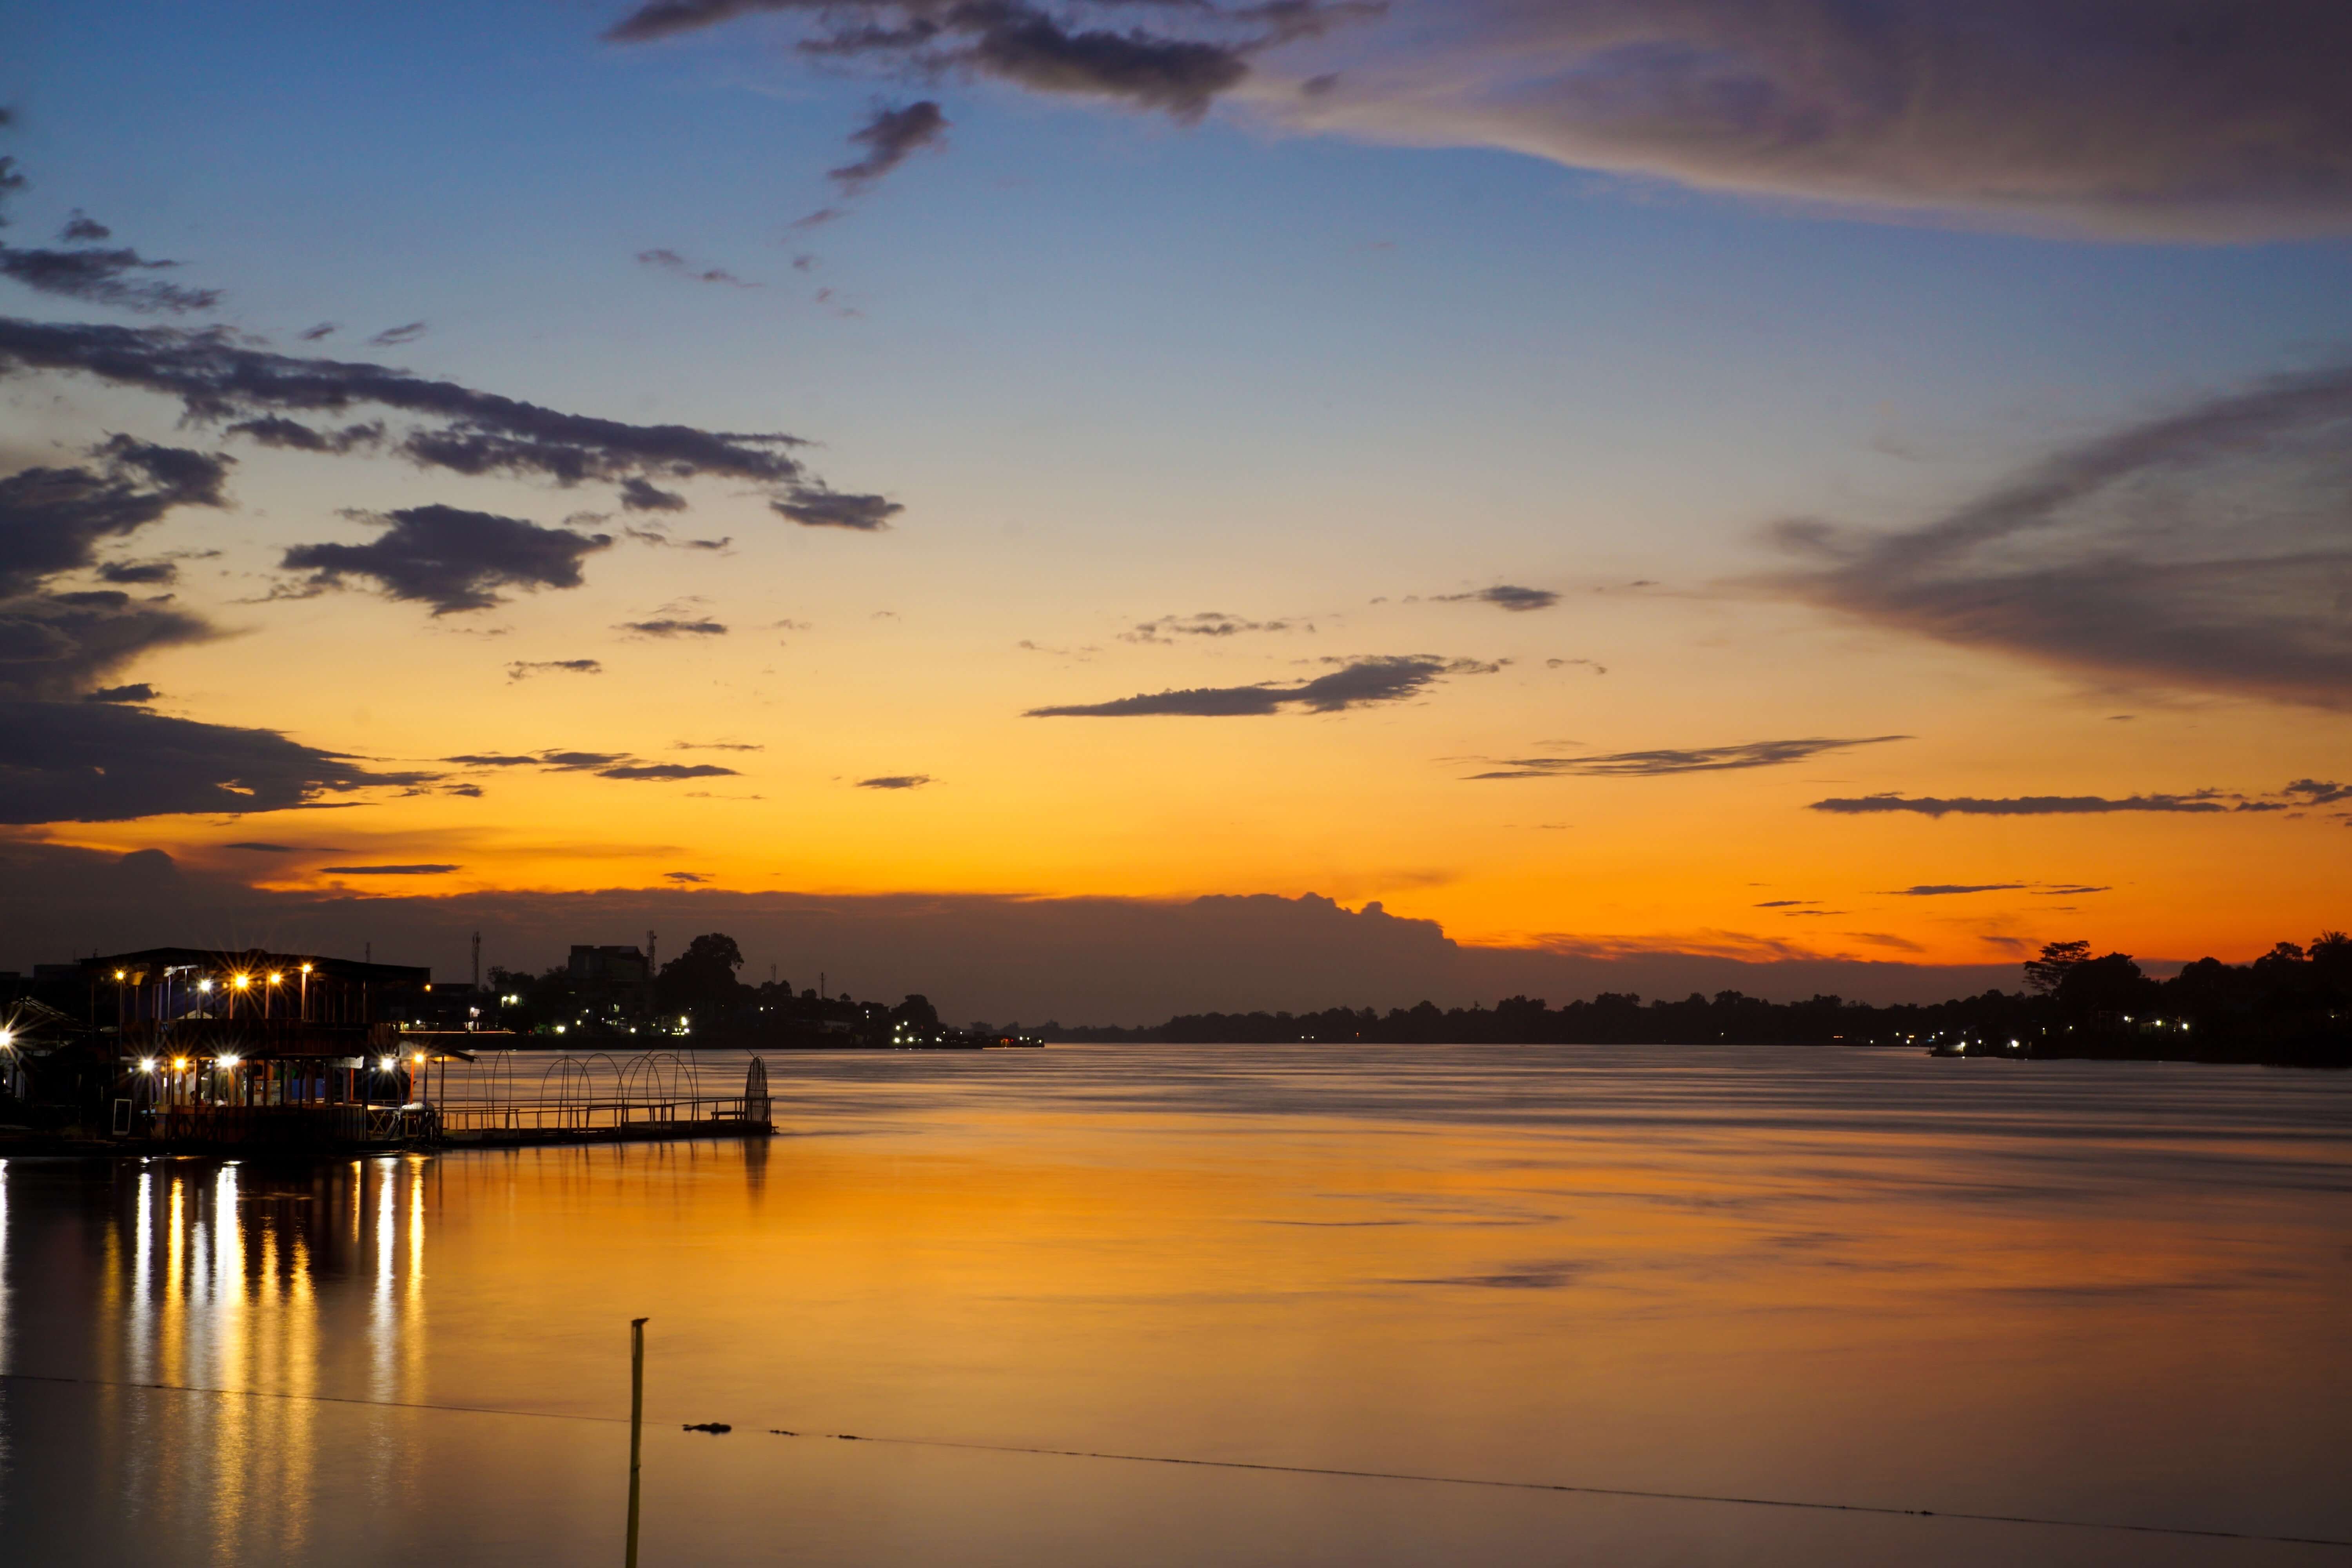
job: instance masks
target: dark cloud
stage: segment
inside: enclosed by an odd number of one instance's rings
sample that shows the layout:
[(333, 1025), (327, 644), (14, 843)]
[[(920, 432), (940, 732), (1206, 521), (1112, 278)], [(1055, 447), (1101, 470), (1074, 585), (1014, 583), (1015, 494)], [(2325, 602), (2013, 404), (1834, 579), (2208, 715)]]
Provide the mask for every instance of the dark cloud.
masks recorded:
[(730, 629), (723, 624), (709, 619), (658, 618), (623, 624), (620, 628), (645, 636), (660, 637), (723, 636)]
[(339, 330), (338, 324), (331, 322), (320, 322), (298, 334), (300, 341), (307, 342), (316, 342), (323, 340)]
[(305, 851), (301, 847), (262, 841), (238, 841), (226, 844), (220, 847), (226, 849), (249, 852), (277, 854), (312, 852), (319, 851)]
[(92, 567), (99, 542), (139, 531), (182, 506), (222, 507), (230, 458), (118, 436), (91, 449), (89, 466), (29, 468), (0, 479), (0, 695), (61, 697), (79, 691), (149, 649), (205, 639), (213, 634), (204, 620), (157, 601), (138, 601), (116, 590), (59, 592), (48, 584), (55, 576)]
[(620, 498), (625, 510), (642, 511), (671, 511), (687, 510), (688, 502), (683, 495), (660, 489), (641, 477), (631, 476), (621, 482)]
[(226, 434), (242, 436), (271, 447), (330, 455), (344, 455), (356, 450), (373, 450), (381, 447), (387, 434), (383, 422), (354, 423), (338, 430), (322, 431), (279, 416), (266, 416), (229, 425)]
[(1777, 580), (1779, 589), (1843, 613), (1961, 645), (1999, 649), (2099, 679), (2256, 697), (2335, 710), (2352, 705), (2352, 624), (2344, 614), (2352, 555), (2344, 528), (2345, 452), (2352, 447), (2352, 368), (2284, 378), (2060, 451), (2030, 470), (1927, 525), (1904, 532), (1850, 538), (1821, 522), (1783, 522), (1776, 531), (1783, 545), (1814, 554), (1822, 564)]
[(545, 672), (563, 672), (582, 674), (602, 674), (604, 669), (601, 661), (593, 658), (537, 661), (515, 661), (509, 664), (508, 669), (510, 680), (520, 680), (533, 675)]
[(1298, 62), (1300, 84), (1347, 69), (1322, 91), (1265, 98), (1292, 125), (1417, 145), (1496, 145), (1567, 163), (1719, 190), (1839, 204), (1852, 210), (1956, 214), (2021, 228), (2156, 238), (2231, 239), (2336, 232), (2352, 226), (2352, 102), (2342, 90), (2342, 62), (2352, 56), (2352, 10), (2320, 0), (1979, 0), (1960, 7), (1933, 0), (1458, 0), (1415, 10), (1415, 25), (1355, 32), (1349, 53)]
[(764, 745), (757, 743), (720, 742), (672, 742), (672, 750), (713, 750), (738, 752), (757, 752), (764, 751)]
[(320, 874), (374, 877), (383, 876), (402, 877), (442, 875), (462, 869), (459, 865), (441, 863), (422, 863), (416, 864), (363, 865), (330, 866), (319, 868)]
[(0, 479), (0, 595), (22, 594), (49, 576), (90, 566), (100, 540), (130, 534), (182, 506), (224, 507), (229, 458), (149, 444), (119, 436), (89, 450), (93, 464), (68, 468), (31, 467)]
[(1141, 643), (1170, 643), (1182, 637), (1226, 637), (1248, 633), (1289, 631), (1295, 623), (1281, 620), (1256, 622), (1218, 612), (1204, 612), (1188, 616), (1167, 616), (1139, 624), (1129, 631), (1118, 634), (1122, 640)]
[(1782, 899), (1758, 902), (1751, 907), (1762, 909), (1776, 909), (1788, 908), (1815, 903), (1820, 900)]
[(663, 873), (665, 879), (675, 883), (687, 884), (707, 884), (712, 879), (706, 874), (689, 871), (677, 870)]
[[(570, 414), (373, 364), (282, 355), (239, 345), (224, 332), (37, 322), (0, 318), (0, 374), (44, 371), (78, 374), (177, 398), (192, 425), (244, 420), (247, 435), (307, 449), (332, 450), (341, 437), (318, 434), (314, 446), (285, 426), (257, 424), (268, 416), (309, 413), (335, 416), (372, 405), (412, 416), (418, 422), (402, 434), (383, 437), (384, 448), (417, 464), (472, 476), (498, 474), (544, 479), (567, 486), (589, 480), (622, 484), (631, 477), (673, 480), (699, 476), (730, 478), (779, 489), (782, 504), (862, 503), (886, 516), (899, 509), (875, 497), (842, 497), (813, 485), (788, 449), (803, 444), (789, 435), (713, 432), (677, 425), (644, 426)], [(833, 519), (836, 525), (876, 527), (880, 518), (861, 524)]]
[(430, 603), (436, 616), (489, 608), (505, 602), (495, 591), (502, 587), (569, 588), (582, 584), (581, 564), (587, 555), (609, 547), (612, 537), (540, 526), (521, 520), (436, 504), (401, 510), (369, 521), (387, 530), (373, 542), (359, 545), (326, 542), (295, 546), (286, 552), (281, 563), (288, 570), (310, 572), (313, 587), (341, 587), (349, 575), (373, 579), (389, 598)]
[(1437, 596), (1440, 602), (1477, 602), (1491, 605), (1507, 611), (1526, 612), (1548, 608), (1559, 603), (1559, 595), (1552, 591), (1507, 584), (1499, 584), (1470, 592)]
[(413, 342), (425, 334), (429, 324), (424, 321), (417, 321), (380, 331), (367, 341), (374, 346), (397, 346)]
[(1705, 748), (1634, 752), (1579, 758), (1543, 757), (1507, 759), (1507, 767), (1468, 776), (1475, 780), (1575, 776), (1654, 776), (1785, 765), (1848, 748), (1907, 740), (1907, 735), (1852, 738), (1811, 738), (1769, 741)]
[(690, 262), (677, 252), (667, 248), (655, 248), (638, 252), (635, 258), (640, 264), (688, 278), (699, 282), (726, 285), (742, 289), (757, 289), (762, 285), (747, 281), (722, 268)]
[(1894, 795), (1827, 799), (1812, 803), (1810, 809), (1837, 815), (1907, 813), (1939, 817), (1946, 815), (1981, 816), (2053, 816), (2132, 813), (2218, 814), (2256, 808), (2244, 802), (2233, 803), (2201, 793), (2194, 795), (2153, 795), (2117, 798), (2095, 796), (2033, 796), (2005, 798), (1950, 797), (1905, 797)]
[(1668, 996), (1729, 989), (1781, 1001), (1830, 993), (1869, 1002), (1925, 1001), (2018, 986), (2016, 963), (1945, 967), (1873, 947), (1863, 959), (1785, 942), (1610, 943), (1558, 937), (1519, 946), (1480, 945), (1449, 937), (1437, 923), (1318, 897), (1223, 896), (1187, 900), (998, 894), (752, 892), (670, 883), (587, 892), (454, 892), (452, 882), (268, 890), (195, 864), (169, 878), (144, 876), (116, 854), (0, 837), (0, 968), (185, 939), (187, 931), (271, 931), (289, 949), (357, 954), (368, 941), (380, 960), (430, 964), (441, 974), (468, 973), (471, 932), (515, 968), (559, 964), (582, 931), (729, 931), (764, 976), (766, 962), (824, 952), (833, 973), (855, 975), (860, 995), (928, 994), (954, 1016), (1128, 1024), (1160, 1022), (1175, 1013), (1318, 1008), (1338, 998), (1383, 1010), (1430, 999), (1444, 1007), (1524, 994), (1559, 1002), (1604, 991)]
[(0, 700), (0, 731), (10, 737), (0, 764), (0, 823), (14, 825), (78, 821), (111, 821), (184, 813), (247, 814), (306, 806), (323, 795), (387, 785), (413, 785), (431, 776), (418, 773), (370, 773), (347, 757), (299, 744), (273, 731), (210, 724), (157, 715), (134, 706)]
[(619, 780), (646, 781), (671, 781), (725, 776), (740, 776), (738, 770), (714, 764), (694, 764), (625, 763), (596, 770), (596, 776)]
[(144, 275), (178, 267), (176, 261), (146, 259), (131, 248), (89, 248), (68, 250), (0, 246), (0, 274), (37, 291), (144, 313), (159, 312), (183, 313), (211, 310), (220, 300), (220, 290), (190, 289)]
[(178, 563), (169, 559), (146, 561), (118, 561), (102, 563), (97, 569), (97, 574), (102, 581), (121, 586), (146, 586), (167, 585), (176, 581), (179, 572)]
[(899, 791), (920, 788), (935, 782), (930, 775), (915, 774), (911, 775), (884, 775), (856, 781), (856, 787), (873, 790)]
[(814, 57), (867, 58), (887, 68), (929, 73), (958, 71), (1003, 79), (1034, 90), (1104, 97), (1188, 120), (1198, 119), (1215, 97), (1236, 87), (1248, 73), (1250, 57), (1278, 44), (1322, 31), (1339, 20), (1374, 14), (1377, 5), (1303, 0), (1232, 5), (1203, 0), (1153, 5), (1146, 13), (1182, 26), (1181, 32), (1087, 25), (1133, 16), (1139, 7), (1104, 0), (1080, 0), (1057, 15), (1022, 0), (649, 0), (606, 31), (613, 42), (635, 43), (670, 37), (757, 14), (788, 14), (809, 26), (798, 47)]
[(2335, 782), (2305, 778), (2294, 781), (2284, 786), (2281, 794), (2293, 798), (2299, 804), (2311, 805), (2329, 804), (2352, 799), (2352, 786)]
[(98, 689), (83, 693), (81, 700), (86, 702), (138, 704), (152, 702), (161, 695), (151, 684), (136, 683)]
[(737, 770), (711, 764), (684, 764), (644, 762), (628, 754), (548, 749), (535, 753), (515, 754), (492, 752), (462, 754), (438, 759), (445, 763), (459, 767), (504, 769), (528, 767), (560, 773), (587, 773), (598, 777), (626, 781), (667, 781), (723, 776), (739, 776)]
[(1888, 896), (1916, 897), (1937, 897), (1974, 894), (1993, 891), (2027, 890), (2032, 885), (2010, 882), (1993, 884), (1924, 884), (1898, 889), (1887, 889)]
[(104, 241), (112, 237), (112, 231), (106, 226), (92, 219), (77, 207), (70, 215), (68, 221), (61, 229), (58, 237), (61, 243), (80, 245)]
[(936, 101), (921, 100), (901, 107), (877, 107), (868, 122), (849, 135), (850, 142), (866, 150), (856, 162), (830, 170), (827, 176), (837, 184), (845, 195), (860, 195), (920, 149), (940, 143), (950, 124)]
[(1350, 660), (1330, 673), (1297, 685), (1192, 689), (1150, 693), (1097, 704), (1046, 707), (1027, 710), (1025, 717), (1112, 717), (1177, 715), (1223, 717), (1274, 714), (1290, 707), (1311, 712), (1331, 712), (1405, 700), (1448, 677), (1495, 672), (1500, 665), (1464, 659), (1444, 659), (1428, 656), (1391, 656)]
[(786, 496), (770, 502), (775, 512), (801, 525), (871, 531), (887, 527), (889, 519), (904, 510), (902, 506), (877, 495), (842, 493), (803, 485)]

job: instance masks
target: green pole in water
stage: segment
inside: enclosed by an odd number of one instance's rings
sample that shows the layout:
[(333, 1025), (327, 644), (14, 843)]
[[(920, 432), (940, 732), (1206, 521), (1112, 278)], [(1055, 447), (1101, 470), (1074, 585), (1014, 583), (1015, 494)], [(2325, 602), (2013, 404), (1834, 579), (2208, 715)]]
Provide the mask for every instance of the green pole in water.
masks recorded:
[(626, 1534), (625, 1568), (637, 1568), (640, 1507), (640, 1484), (644, 1353), (644, 1326), (648, 1319), (632, 1319), (632, 1392), (629, 1481)]

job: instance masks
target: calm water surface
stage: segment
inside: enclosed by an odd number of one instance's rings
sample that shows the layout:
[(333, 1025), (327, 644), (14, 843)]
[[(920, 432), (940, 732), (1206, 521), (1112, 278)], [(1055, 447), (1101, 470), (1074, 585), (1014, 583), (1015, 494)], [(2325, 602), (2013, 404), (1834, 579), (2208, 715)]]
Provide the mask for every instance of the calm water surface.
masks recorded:
[(1047, 1456), (1030, 1447), (2352, 1539), (2352, 1079), (2162, 1065), (1963, 1062), (1845, 1050), (1296, 1047), (770, 1058), (783, 1135), (771, 1141), (393, 1157), (300, 1173), (192, 1160), (120, 1164), (13, 1159), (0, 1178), (0, 1562), (32, 1564), (617, 1563), (625, 1493), (628, 1319), (650, 1316), (644, 1563), (678, 1564), (2163, 1563), (2352, 1563), (2342, 1548)]

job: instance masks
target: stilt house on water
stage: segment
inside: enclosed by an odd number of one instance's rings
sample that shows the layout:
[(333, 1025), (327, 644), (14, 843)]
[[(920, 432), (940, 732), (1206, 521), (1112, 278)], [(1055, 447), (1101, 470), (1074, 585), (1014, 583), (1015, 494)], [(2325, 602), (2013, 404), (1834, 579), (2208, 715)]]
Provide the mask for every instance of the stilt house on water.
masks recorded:
[(225, 952), (174, 946), (88, 959), (80, 966), (90, 985), (93, 1021), (106, 1018), (112, 997), (118, 1078), (113, 1107), (114, 1134), (174, 1143), (298, 1147), (392, 1145), (431, 1136), (430, 1111), (417, 1092), (433, 1060), (465, 1055), (439, 1043), (424, 1050), (403, 1039), (402, 1026), (432, 990), (429, 969), (257, 950)]

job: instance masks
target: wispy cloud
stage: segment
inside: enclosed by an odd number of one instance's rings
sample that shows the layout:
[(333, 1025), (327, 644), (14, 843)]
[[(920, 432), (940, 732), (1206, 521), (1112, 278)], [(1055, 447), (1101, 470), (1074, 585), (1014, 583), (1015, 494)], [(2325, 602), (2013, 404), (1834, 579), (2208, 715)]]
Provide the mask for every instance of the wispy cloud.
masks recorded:
[(1938, 817), (1948, 815), (2004, 816), (2094, 815), (2119, 813), (2158, 813), (2207, 815), (2255, 810), (2275, 810), (2277, 806), (2227, 798), (2201, 792), (2189, 795), (2147, 795), (2116, 798), (2092, 795), (2061, 796), (2053, 795), (1997, 798), (1960, 797), (1908, 797), (1889, 794), (1853, 798), (1832, 798), (1812, 803), (1809, 809), (1836, 815), (1913, 814)]
[(1030, 717), (1122, 717), (1178, 715), (1209, 717), (1262, 716), (1291, 710), (1327, 713), (1404, 700), (1451, 677), (1494, 673), (1500, 664), (1423, 656), (1391, 656), (1348, 660), (1330, 673), (1299, 684), (1188, 689), (1143, 694), (1100, 703), (1046, 707), (1026, 710)]
[(1467, 776), (1474, 780), (1518, 779), (1562, 776), (1656, 776), (1786, 765), (1851, 748), (1911, 739), (1902, 734), (1852, 738), (1811, 738), (1765, 741), (1712, 747), (1633, 752), (1575, 758), (1542, 757), (1507, 759), (1505, 767)]
[(1507, 611), (1525, 613), (1551, 607), (1559, 602), (1560, 595), (1554, 591), (1507, 584), (1498, 584), (1469, 592), (1434, 596), (1438, 602), (1472, 602), (1486, 604)]
[(1118, 635), (1122, 640), (1139, 643), (1172, 643), (1186, 637), (1223, 638), (1250, 633), (1290, 631), (1300, 623), (1288, 620), (1254, 621), (1219, 612), (1202, 612), (1185, 616), (1164, 616), (1139, 624)]
[(538, 674), (548, 673), (601, 674), (604, 670), (601, 661), (594, 658), (575, 658), (572, 659), (511, 662), (507, 666), (509, 680), (520, 680)]
[(2352, 368), (2282, 378), (2056, 452), (2028, 471), (1927, 524), (1902, 532), (1852, 536), (1818, 521), (1783, 521), (1774, 531), (1782, 545), (1820, 563), (1773, 580), (1777, 590), (1870, 621), (1968, 646), (1994, 648), (2106, 680), (2257, 697), (2334, 709), (2352, 706), (2352, 626), (2342, 614), (2341, 585), (2352, 570), (2342, 522), (2342, 453), (2352, 436)]
[(761, 284), (748, 281), (723, 268), (690, 262), (677, 251), (663, 247), (637, 252), (636, 258), (641, 265), (704, 283), (724, 285), (743, 289), (759, 289)]
[(418, 863), (411, 864), (344, 865), (318, 868), (320, 874), (369, 877), (408, 877), (442, 875), (463, 869), (460, 865), (442, 863)]
[(926, 100), (899, 107), (877, 106), (868, 121), (848, 136), (852, 144), (865, 149), (862, 155), (849, 163), (827, 172), (845, 197), (861, 195), (921, 148), (940, 146), (950, 125), (937, 102)]
[(667, 638), (684, 637), (704, 637), (728, 635), (730, 628), (723, 624), (706, 618), (676, 618), (672, 617), (624, 623), (617, 628), (646, 637)]
[(905, 775), (883, 775), (856, 781), (856, 788), (887, 791), (901, 791), (916, 789), (930, 784), (935, 782), (929, 774), (908, 774)]

